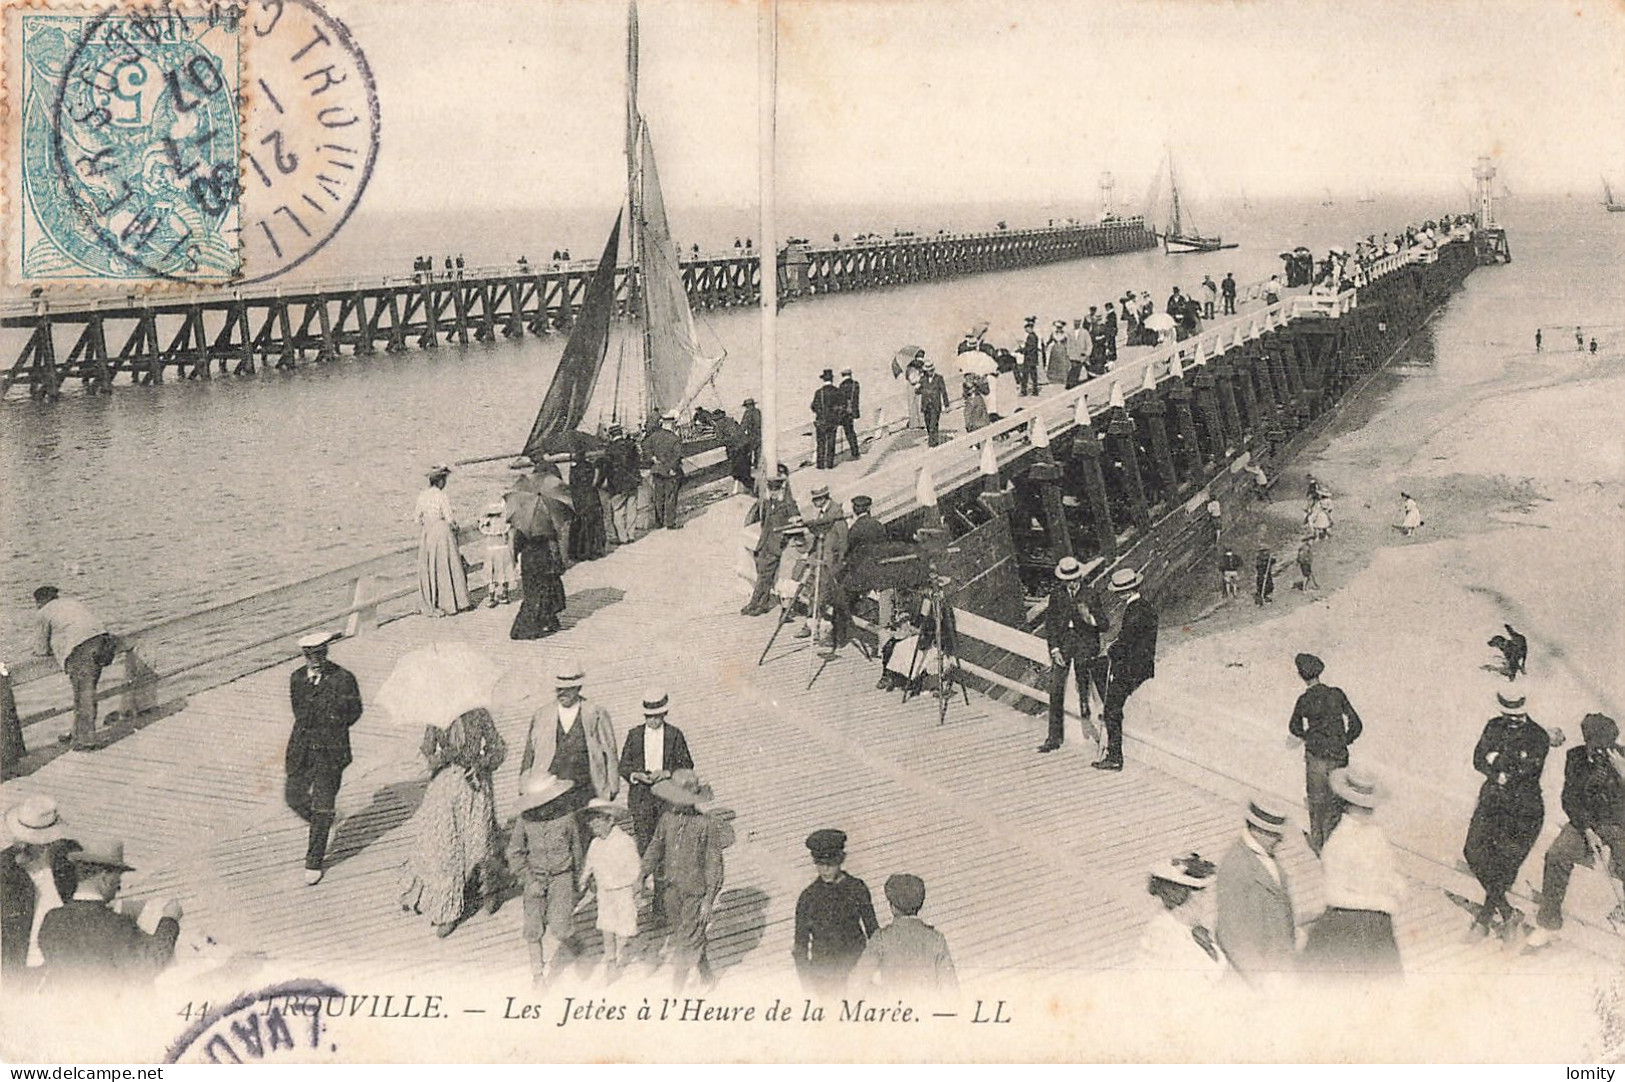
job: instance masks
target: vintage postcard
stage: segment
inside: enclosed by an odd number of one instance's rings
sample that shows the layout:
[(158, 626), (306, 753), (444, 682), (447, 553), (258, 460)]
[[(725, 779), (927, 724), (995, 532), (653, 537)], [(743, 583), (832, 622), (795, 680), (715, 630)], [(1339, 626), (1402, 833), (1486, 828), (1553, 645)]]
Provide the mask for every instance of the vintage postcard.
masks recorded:
[(1614, 1062), (1625, 1052), (1625, 688), (1623, 684), (1625, 209), (1625, 13), (1617, 4), (922, 0), (0, 0), (0, 569), (0, 1056), (11, 1063), (734, 1062)]

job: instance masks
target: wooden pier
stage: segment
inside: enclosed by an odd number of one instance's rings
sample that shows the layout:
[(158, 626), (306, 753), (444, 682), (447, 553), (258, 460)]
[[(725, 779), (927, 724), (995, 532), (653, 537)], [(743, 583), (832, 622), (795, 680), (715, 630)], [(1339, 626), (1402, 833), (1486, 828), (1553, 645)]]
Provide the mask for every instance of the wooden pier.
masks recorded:
[[(578, 310), (596, 264), (580, 262), (364, 279), (341, 279), (266, 288), (201, 290), (72, 301), (39, 299), (0, 316), (0, 326), (30, 332), (17, 358), (0, 378), (0, 395), (20, 384), (34, 397), (55, 398), (68, 380), (78, 379), (89, 392), (109, 391), (117, 383), (158, 384), (169, 378), (203, 379), (358, 357), (567, 330)], [(886, 239), (822, 246), (794, 244), (779, 252), (779, 297), (790, 300), (891, 287), (1148, 248), (1156, 241), (1138, 218), (1100, 224)], [(695, 255), (681, 264), (689, 301), (697, 311), (757, 304), (760, 294), (760, 259), (746, 249), (726, 256)], [(617, 272), (617, 298), (623, 312), (630, 311), (638, 281), (636, 267)]]
[[(569, 573), (565, 631), (540, 643), (507, 640), (511, 606), (434, 620), (411, 616), (374, 627), (376, 613), (414, 593), (369, 563), (352, 594), (337, 572), (319, 599), (278, 598), (256, 610), (281, 630), (253, 641), (270, 652), (233, 680), (185, 684), (185, 650), (168, 643), (170, 676), (141, 692), (148, 712), (108, 748), (90, 755), (37, 753), (28, 775), (0, 786), (0, 805), (37, 792), (56, 797), (74, 830), (126, 838), (133, 898), (179, 895), (188, 907), (180, 972), (159, 991), (176, 1009), (201, 986), (183, 980), (235, 951), (269, 955), (261, 964), (340, 980), (479, 979), (491, 988), (519, 990), (527, 984), (517, 905), (471, 919), (444, 941), (395, 905), (398, 869), (413, 841), (408, 822), (425, 785), (416, 737), (373, 708), (355, 729), (356, 758), (341, 793), (330, 875), (314, 890), (302, 884), (302, 823), (282, 806), (280, 754), (288, 730), (287, 681), (295, 636), (308, 625), (349, 621), (352, 635), (332, 649), (370, 698), (403, 653), (431, 641), (471, 642), (502, 665), (494, 710), (511, 752), (497, 779), (500, 813), (512, 815), (518, 754), (530, 712), (550, 701), (552, 668), (567, 654), (587, 665), (587, 696), (609, 708), (624, 733), (646, 688), (665, 687), (703, 775), (738, 819), (713, 935), (723, 981), (793, 981), (788, 958), (796, 892), (812, 876), (800, 841), (811, 828), (836, 825), (850, 833), (850, 869), (877, 889), (888, 873), (910, 870), (931, 884), (925, 917), (946, 933), (967, 982), (1134, 969), (1148, 864), (1183, 851), (1218, 857), (1236, 836), (1249, 783), (1199, 760), (1167, 735), (1204, 722), (1177, 694), (1136, 696), (1129, 708), (1125, 773), (1090, 772), (1085, 740), (1049, 757), (1032, 754), (1044, 723), (1027, 712), (1043, 695), (1024, 660), (1043, 657), (1041, 641), (977, 615), (975, 589), (958, 593), (969, 670), (986, 693), (950, 702), (940, 723), (936, 699), (875, 691), (876, 666), (851, 651), (821, 669), (805, 641), (784, 636), (761, 668), (752, 666), (772, 623), (737, 615), (746, 586), (735, 574), (744, 497), (701, 509), (682, 532), (659, 531)], [(994, 498), (1033, 478), (1035, 415), (1074, 444), (1062, 457), (1111, 460), (1118, 496), (1082, 473), (1061, 473), (1084, 518), (1074, 548), (1100, 571), (1131, 555), (1154, 582), (1169, 572), (1210, 497), (1255, 447), (1310, 430), (1335, 395), (1387, 357), (1378, 351), (1416, 327), (1470, 268), (1473, 242), (1463, 237), (1425, 263), (1394, 259), (1356, 296), (1295, 297), (1247, 311), (1187, 342), (1125, 358), (1109, 376), (1041, 399), (1022, 417), (928, 449), (905, 433), (881, 433), (866, 458), (821, 475), (843, 496), (865, 490), (894, 530), (907, 530), (922, 468), (938, 480), (950, 526), (992, 457), (1000, 477), (981, 486)], [(1412, 881), (1396, 925), (1410, 974), (1567, 976), (1617, 965), (1613, 940), (1577, 919), (1563, 945), (1527, 958), (1464, 944), (1465, 913), (1446, 893), (1473, 895), (1464, 878), (1428, 855), (1403, 848), (1402, 867)], [(31, 745), (45, 744), (68, 724), (59, 677), (22, 688)], [(1121, 427), (1125, 415), (1154, 420), (1160, 397), (1185, 435), (1170, 474), (1168, 438)], [(1314, 860), (1297, 844), (1287, 866), (1301, 913), (1320, 905)], [(1145, 450), (1140, 499), (1121, 482)], [(656, 935), (639, 942), (642, 974), (652, 969)], [(1204, 423), (1176, 412), (1195, 394)], [(1119, 444), (1093, 456), (1086, 446), (1104, 437)], [(975, 522), (957, 541), (974, 550)], [(591, 938), (580, 972), (596, 961)], [(46, 690), (57, 707), (37, 709)]]

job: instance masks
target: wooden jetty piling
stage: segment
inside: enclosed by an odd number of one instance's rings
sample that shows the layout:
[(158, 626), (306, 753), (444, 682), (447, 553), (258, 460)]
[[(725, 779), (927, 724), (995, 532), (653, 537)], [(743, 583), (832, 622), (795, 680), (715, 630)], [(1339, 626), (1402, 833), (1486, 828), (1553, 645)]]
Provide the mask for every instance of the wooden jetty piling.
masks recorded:
[[(0, 381), (0, 394), (14, 384), (26, 385), (35, 397), (53, 399), (67, 380), (76, 378), (99, 390), (110, 388), (121, 370), (135, 383), (161, 383), (166, 367), (188, 378), (208, 378), (213, 361), (236, 356), (236, 374), (254, 373), (253, 353), (285, 370), (310, 358), (325, 364), (345, 354), (367, 356), (381, 340), (387, 352), (402, 352), (412, 340), (422, 349), (436, 349), (443, 340), (494, 342), (499, 327), (508, 338), (570, 327), (595, 264), (575, 262), (541, 267), (473, 269), (448, 277), (417, 275), (257, 289), (188, 290), (184, 294), (68, 301), (37, 299), (0, 315), (0, 327), (26, 329), (30, 336)], [(778, 254), (779, 296), (788, 302), (1151, 248), (1156, 239), (1139, 218), (1102, 224), (881, 239), (824, 246), (795, 243)], [(719, 309), (757, 304), (760, 296), (760, 261), (756, 252), (740, 250), (729, 256), (697, 255), (682, 264), (682, 279), (694, 309)], [(108, 362), (105, 345), (108, 325), (137, 324), (115, 361)], [(636, 267), (617, 271), (617, 304), (626, 313), (638, 284)], [(73, 349), (58, 352), (55, 334), (63, 327), (79, 329)], [(205, 327), (217, 318), (222, 327), (211, 342)], [(171, 338), (167, 347), (160, 343), (160, 322)]]

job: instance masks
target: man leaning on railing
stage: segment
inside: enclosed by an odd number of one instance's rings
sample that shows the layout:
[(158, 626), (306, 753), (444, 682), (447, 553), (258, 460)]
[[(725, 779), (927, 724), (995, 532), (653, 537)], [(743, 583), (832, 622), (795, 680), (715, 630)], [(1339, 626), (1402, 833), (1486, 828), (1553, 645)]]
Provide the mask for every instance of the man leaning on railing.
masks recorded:
[(74, 718), (72, 732), (59, 738), (64, 743), (70, 742), (74, 751), (98, 751), (95, 735), (97, 715), (96, 690), (102, 671), (113, 661), (116, 651), (116, 642), (101, 620), (78, 599), (61, 596), (57, 586), (42, 586), (34, 591), (37, 616), (36, 656), (54, 656), (71, 682), (74, 699)]

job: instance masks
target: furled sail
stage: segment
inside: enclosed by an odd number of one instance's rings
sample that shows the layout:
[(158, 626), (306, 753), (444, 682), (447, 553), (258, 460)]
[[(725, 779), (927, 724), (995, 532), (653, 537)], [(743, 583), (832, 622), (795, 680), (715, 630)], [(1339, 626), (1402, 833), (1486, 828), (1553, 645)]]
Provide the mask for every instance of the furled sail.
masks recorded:
[(667, 217), (647, 122), (642, 123), (640, 149), (642, 192), (638, 205), (642, 219), (638, 244), (645, 317), (646, 366), (649, 412), (655, 413), (679, 409), (687, 404), (691, 377), (697, 359), (708, 369), (709, 362), (697, 343), (694, 323)]
[(596, 272), (587, 287), (577, 319), (522, 453), (529, 456), (569, 450), (573, 433), (587, 412), (607, 350), (611, 322), (616, 306), (616, 272), (622, 217), (618, 215)]

